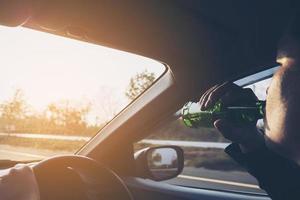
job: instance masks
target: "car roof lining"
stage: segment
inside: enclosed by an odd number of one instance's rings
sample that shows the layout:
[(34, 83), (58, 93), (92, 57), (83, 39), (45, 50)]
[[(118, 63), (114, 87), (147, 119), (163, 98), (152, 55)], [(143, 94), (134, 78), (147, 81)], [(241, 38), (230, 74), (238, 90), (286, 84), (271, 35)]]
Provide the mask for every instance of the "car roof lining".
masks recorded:
[(210, 69), (214, 71), (214, 75), (207, 75), (211, 78), (216, 77), (217, 79), (212, 81), (222, 81), (241, 73), (245, 73), (251, 70), (258, 70), (275, 64), (276, 44), (282, 32), (284, 22), (290, 17), (289, 11), (291, 6), (284, 1), (275, 0), (270, 3), (259, 1), (249, 1), (243, 2), (235, 0), (217, 1), (197, 0), (155, 1), (96, 1), (76, 1), (72, 4), (44, 0), (42, 11), (34, 16), (24, 25), (31, 28), (40, 29), (67, 36), (72, 38), (72, 31), (78, 33), (77, 39), (87, 40), (94, 43), (134, 53), (155, 59), (168, 64), (172, 70), (177, 79), (185, 81), (188, 76), (191, 80), (193, 74), (183, 71), (186, 67), (191, 68), (199, 74), (205, 72), (210, 74)]
[[(269, 46), (274, 47), (272, 36), (267, 37), (263, 37), (265, 32), (269, 30), (275, 35), (285, 20), (284, 16), (289, 14), (283, 12), (283, 10), (290, 10), (288, 4), (281, 1), (273, 1), (272, 4), (259, 1), (246, 1), (228, 0), (224, 1), (186, 0), (166, 1), (163, 3), (159, 1), (145, 2), (147, 1), (133, 1), (125, 0), (121, 2), (111, 1), (74, 1), (72, 4), (68, 1), (50, 1), (44, 0), (43, 6), (40, 6), (41, 11), (34, 15), (30, 21), (25, 25), (34, 28), (45, 27), (59, 34), (65, 31), (65, 29), (77, 27), (87, 33), (89, 38), (95, 42), (119, 49), (129, 51), (169, 63), (166, 56), (150, 54), (150, 48), (155, 48), (149, 43), (153, 40), (156, 44), (160, 38), (159, 33), (167, 37), (163, 40), (170, 40), (178, 46), (180, 41), (184, 41), (193, 48), (189, 41), (188, 34), (173, 34), (174, 31), (180, 32), (179, 28), (184, 27), (191, 31), (200, 31), (194, 25), (198, 23), (200, 27), (206, 28), (208, 25), (214, 29), (213, 32), (220, 32), (223, 36), (226, 32), (226, 37), (239, 37), (244, 39), (236, 41), (244, 52), (250, 56), (251, 48), (259, 51), (259, 47), (260, 40), (264, 40), (264, 46)], [(211, 45), (211, 41), (207, 43), (198, 43), (195, 33), (193, 38), (197, 44), (203, 48), (207, 48)], [(274, 15), (274, 13), (279, 13), (280, 10), (280, 17)], [(156, 48), (161, 48), (164, 46), (159, 44)], [(144, 48), (137, 47), (136, 42)], [(126, 35), (127, 42), (122, 40)], [(138, 38), (142, 33), (146, 36)], [(248, 41), (247, 45), (242, 43)], [(269, 28), (263, 29), (266, 25)], [(220, 39), (219, 43), (224, 42)], [(256, 60), (252, 56), (251, 59)], [(145, 28), (145, 31), (140, 29)]]

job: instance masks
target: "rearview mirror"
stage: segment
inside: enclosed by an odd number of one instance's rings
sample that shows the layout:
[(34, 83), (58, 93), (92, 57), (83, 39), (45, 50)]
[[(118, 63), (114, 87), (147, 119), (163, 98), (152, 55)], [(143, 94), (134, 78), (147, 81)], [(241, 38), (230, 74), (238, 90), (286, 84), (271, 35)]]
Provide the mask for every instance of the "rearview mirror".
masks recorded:
[(136, 153), (135, 156), (137, 167), (138, 176), (151, 179), (157, 181), (167, 180), (175, 177), (181, 173), (184, 165), (183, 151), (180, 147), (174, 146), (164, 146), (160, 147), (156, 147), (143, 149)]

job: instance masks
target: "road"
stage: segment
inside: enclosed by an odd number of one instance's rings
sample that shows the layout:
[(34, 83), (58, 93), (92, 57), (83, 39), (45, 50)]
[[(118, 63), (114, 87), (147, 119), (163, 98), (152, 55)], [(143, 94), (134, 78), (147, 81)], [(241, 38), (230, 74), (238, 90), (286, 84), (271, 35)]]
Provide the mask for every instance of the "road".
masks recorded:
[[(200, 168), (185, 167), (183, 173), (176, 178), (166, 181), (166, 182), (174, 184), (194, 187), (205, 188), (210, 188), (224, 190), (242, 191), (258, 193), (263, 193), (258, 187), (255, 179), (246, 173), (235, 171), (221, 171), (211, 170)], [(63, 152), (61, 151), (55, 152), (47, 150), (37, 150), (33, 148), (12, 147), (7, 145), (0, 145), (0, 160), (6, 159), (9, 160), (40, 160), (50, 156), (68, 154), (68, 152)], [(224, 149), (229, 143), (204, 142), (182, 141), (154, 140), (142, 140), (141, 143), (145, 143), (159, 145), (175, 145), (185, 147), (208, 148)], [(57, 140), (78, 141), (86, 141), (90, 140), (90, 137), (75, 136), (53, 135), (42, 134), (22, 133), (0, 133), (0, 136), (5, 137), (10, 136), (24, 138), (33, 138)]]
[(0, 160), (14, 160), (18, 161), (27, 160), (40, 160), (49, 157), (57, 155), (63, 155), (68, 154), (68, 152), (60, 151), (52, 152), (54, 151), (46, 150), (39, 150), (32, 148), (14, 147), (7, 145), (0, 145)]
[(265, 192), (258, 188), (257, 182), (254, 177), (250, 176), (248, 173), (236, 171), (220, 171), (212, 170), (201, 168), (197, 168), (185, 167), (181, 175), (173, 179), (165, 181), (172, 184), (188, 186), (192, 187), (212, 189), (225, 190), (237, 191), (237, 192), (241, 191), (245, 192), (254, 193), (265, 194)]
[[(166, 181), (166, 182), (174, 184), (202, 188), (215, 189), (226, 190), (241, 191), (253, 193), (263, 193), (258, 187), (255, 179), (249, 175), (245, 173), (236, 171), (232, 172), (226, 172), (210, 170), (202, 168), (197, 168), (185, 167), (183, 173), (176, 178)], [(38, 160), (43, 159), (47, 157), (52, 156), (59, 154), (69, 154), (66, 152), (55, 152), (47, 150), (36, 150), (32, 148), (13, 147), (6, 145), (0, 145), (0, 160), (6, 159), (11, 160)]]

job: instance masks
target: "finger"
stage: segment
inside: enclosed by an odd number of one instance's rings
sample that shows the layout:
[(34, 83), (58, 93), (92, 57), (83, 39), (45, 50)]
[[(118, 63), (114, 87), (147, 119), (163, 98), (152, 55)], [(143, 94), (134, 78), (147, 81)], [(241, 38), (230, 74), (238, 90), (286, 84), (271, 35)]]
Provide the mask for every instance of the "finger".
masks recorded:
[(207, 97), (206, 101), (205, 102), (204, 107), (205, 109), (209, 107), (216, 102), (212, 102), (215, 101), (215, 99), (219, 99), (218, 96), (223, 96), (224, 94), (225, 93), (229, 91), (225, 89), (228, 88), (228, 82), (226, 82), (224, 83), (220, 85), (219, 85), (212, 90)]
[(199, 102), (201, 110), (202, 109), (204, 109), (204, 105), (206, 101), (206, 100), (208, 97), (211, 91), (212, 91), (217, 87), (219, 86), (217, 85), (216, 85), (212, 87), (205, 92), (201, 97)]
[(244, 105), (253, 105), (258, 99), (254, 93), (250, 88), (246, 88), (239, 91), (231, 91), (226, 94), (220, 98), (223, 104), (227, 106), (233, 105), (237, 106), (241, 104)]
[(257, 96), (255, 94), (252, 89), (248, 88), (244, 88), (246, 89), (242, 89), (246, 92), (245, 93), (244, 97), (250, 100), (250, 101), (254, 101), (258, 100)]
[(231, 82), (226, 82), (216, 88), (210, 93), (206, 102), (204, 106), (204, 110), (212, 105), (214, 105), (217, 100), (218, 100), (227, 93), (234, 90), (240, 90), (241, 88), (233, 83)]
[(207, 95), (216, 87), (218, 86), (216, 85), (212, 87), (205, 91), (205, 92), (201, 97), (199, 102), (200, 104), (203, 103), (204, 100), (206, 95)]
[(15, 168), (11, 168), (9, 171), (8, 176), (16, 176), (18, 174), (19, 170)]

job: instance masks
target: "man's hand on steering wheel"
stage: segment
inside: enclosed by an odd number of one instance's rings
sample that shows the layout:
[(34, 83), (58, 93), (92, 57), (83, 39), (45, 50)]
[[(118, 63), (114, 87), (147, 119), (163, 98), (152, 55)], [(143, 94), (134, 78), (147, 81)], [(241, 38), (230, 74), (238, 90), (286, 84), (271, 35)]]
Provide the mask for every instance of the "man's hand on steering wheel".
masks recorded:
[(0, 200), (39, 200), (40, 196), (38, 186), (32, 168), (24, 164), (19, 164), (15, 166), (15, 167), (0, 171)]

